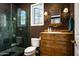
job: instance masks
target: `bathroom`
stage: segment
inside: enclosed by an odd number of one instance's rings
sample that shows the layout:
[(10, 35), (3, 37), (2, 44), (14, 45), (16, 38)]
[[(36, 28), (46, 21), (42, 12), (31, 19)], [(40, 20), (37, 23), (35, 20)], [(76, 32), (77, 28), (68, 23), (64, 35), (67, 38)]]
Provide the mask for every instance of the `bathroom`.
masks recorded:
[[(74, 42), (75, 44), (74, 37), (74, 3), (0, 3), (0, 56), (26, 56), (30, 55), (30, 56), (34, 55), (39, 56), (74, 56)], [(36, 43), (33, 45), (35, 45), (33, 48), (32, 43)], [(60, 51), (62, 48), (62, 52)], [(27, 51), (32, 51), (30, 52)], [(33, 41), (35, 42), (32, 42)], [(68, 49), (69, 48), (71, 49)]]

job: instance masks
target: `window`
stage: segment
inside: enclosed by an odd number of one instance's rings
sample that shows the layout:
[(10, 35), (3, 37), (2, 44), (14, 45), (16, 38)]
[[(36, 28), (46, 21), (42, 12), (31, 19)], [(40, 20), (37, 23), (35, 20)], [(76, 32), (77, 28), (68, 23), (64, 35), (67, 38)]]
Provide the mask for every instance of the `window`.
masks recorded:
[(23, 10), (19, 8), (18, 11), (18, 21), (17, 22), (19, 23), (17, 23), (19, 27), (21, 26), (25, 26), (26, 24), (26, 11)]
[(1, 21), (0, 24), (1, 22), (1, 27), (6, 27), (7, 24), (6, 19), (6, 15), (5, 14), (1, 14), (0, 19), (1, 17)]
[(44, 5), (41, 3), (37, 4), (32, 4), (31, 7), (31, 26), (43, 26), (44, 24), (44, 14), (43, 16), (44, 8), (43, 10), (44, 6), (43, 8)]

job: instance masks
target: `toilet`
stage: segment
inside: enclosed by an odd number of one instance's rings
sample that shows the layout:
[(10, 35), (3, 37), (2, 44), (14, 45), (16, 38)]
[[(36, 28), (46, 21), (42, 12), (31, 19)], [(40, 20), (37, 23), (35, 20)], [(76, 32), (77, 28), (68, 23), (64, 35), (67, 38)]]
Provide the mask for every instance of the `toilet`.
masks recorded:
[(40, 38), (31, 38), (31, 46), (27, 47), (24, 51), (24, 55), (27, 56), (35, 56), (36, 54), (36, 48), (39, 47)]

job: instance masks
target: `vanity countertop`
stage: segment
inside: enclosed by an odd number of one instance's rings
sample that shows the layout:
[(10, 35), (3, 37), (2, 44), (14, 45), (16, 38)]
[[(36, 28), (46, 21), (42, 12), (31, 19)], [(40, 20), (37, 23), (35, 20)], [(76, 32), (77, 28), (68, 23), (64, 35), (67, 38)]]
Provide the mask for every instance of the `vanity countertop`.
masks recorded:
[(42, 33), (53, 34), (73, 34), (73, 32), (40, 32)]

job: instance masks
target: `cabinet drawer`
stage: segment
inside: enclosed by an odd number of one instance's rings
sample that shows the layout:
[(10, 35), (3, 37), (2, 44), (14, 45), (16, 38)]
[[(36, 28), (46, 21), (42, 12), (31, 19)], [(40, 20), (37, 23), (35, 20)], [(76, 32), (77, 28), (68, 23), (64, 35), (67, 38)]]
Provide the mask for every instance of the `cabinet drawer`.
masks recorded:
[(50, 56), (54, 55), (54, 50), (55, 49), (44, 47), (39, 50), (41, 50), (40, 53), (41, 54), (46, 56)]
[(66, 49), (55, 49), (55, 55), (58, 56), (66, 56), (70, 55), (70, 52)]
[(40, 54), (45, 55), (47, 56), (48, 54), (48, 56), (51, 55), (51, 50), (47, 48), (43, 47), (44, 48), (41, 48)]
[(40, 46), (45, 47), (53, 47), (50, 45), (54, 45), (54, 41), (52, 40), (41, 40)]
[(64, 35), (58, 34), (60, 35), (55, 35), (54, 39), (55, 37), (55, 40), (67, 41), (70, 41), (74, 39), (72, 35)]
[(42, 40), (47, 39), (47, 35), (41, 35), (41, 38)]
[(54, 49), (61, 49), (66, 50), (67, 48), (67, 46), (58, 44), (53, 44), (55, 45), (51, 47)]
[(42, 40), (54, 40), (54, 35), (50, 34), (42, 34), (41, 37)]
[(54, 43), (60, 45), (69, 46), (73, 43), (70, 42), (59, 40), (55, 40)]

